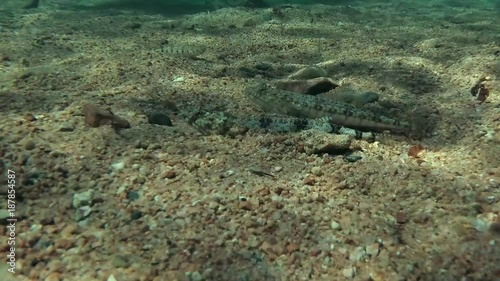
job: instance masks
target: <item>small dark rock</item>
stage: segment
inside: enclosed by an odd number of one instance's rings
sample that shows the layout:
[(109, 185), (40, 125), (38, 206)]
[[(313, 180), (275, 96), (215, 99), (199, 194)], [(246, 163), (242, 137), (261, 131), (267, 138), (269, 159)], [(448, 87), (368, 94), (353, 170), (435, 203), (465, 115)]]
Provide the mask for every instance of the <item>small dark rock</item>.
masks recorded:
[(175, 171), (174, 170), (170, 170), (166, 172), (165, 171), (164, 177), (168, 179), (172, 179), (176, 177), (177, 176)]
[(140, 197), (139, 193), (136, 191), (128, 191), (126, 195), (128, 200), (133, 201), (138, 200)]
[(23, 148), (27, 150), (31, 150), (35, 149), (36, 145), (36, 144), (33, 140), (29, 139), (23, 142)]
[(31, 113), (26, 113), (25, 115), (24, 113), (24, 117), (23, 115), (24, 120), (31, 122), (35, 121), (37, 120), (35, 116)]
[(136, 220), (142, 217), (143, 215), (144, 214), (140, 211), (134, 210), (133, 212), (132, 210), (131, 216), (131, 220)]
[(345, 160), (351, 163), (357, 162), (358, 161), (362, 159), (362, 157), (361, 156), (353, 155), (348, 155), (344, 157)]
[(169, 116), (164, 113), (159, 112), (155, 112), (148, 115), (148, 121), (151, 125), (152, 124), (167, 126), (173, 126), (172, 122)]
[(54, 223), (54, 218), (50, 217), (44, 217), (46, 218), (42, 218), (40, 222), (41, 225), (53, 225)]
[(399, 224), (403, 224), (407, 222), (408, 221), (408, 217), (406, 213), (402, 211), (398, 211), (395, 216), (396, 222)]

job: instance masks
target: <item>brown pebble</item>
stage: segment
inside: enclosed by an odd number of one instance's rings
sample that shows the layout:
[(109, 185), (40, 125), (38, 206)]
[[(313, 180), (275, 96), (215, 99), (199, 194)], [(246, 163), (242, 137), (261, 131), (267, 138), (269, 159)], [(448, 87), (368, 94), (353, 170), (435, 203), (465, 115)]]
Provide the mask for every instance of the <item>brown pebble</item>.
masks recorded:
[(36, 143), (32, 140), (31, 139), (29, 140), (24, 141), (23, 145), (24, 149), (28, 150), (32, 150), (35, 149), (36, 145)]
[(68, 239), (61, 238), (61, 239), (56, 240), (55, 245), (55, 247), (59, 249), (63, 249), (67, 250), (73, 247), (74, 244), (72, 240)]
[(55, 272), (50, 273), (44, 280), (47, 281), (57, 281), (61, 280), (61, 276), (60, 275), (62, 274)]
[(398, 211), (396, 214), (395, 218), (397, 223), (402, 224), (406, 223), (408, 221), (408, 217), (407, 214), (401, 211)]
[(252, 203), (249, 201), (240, 201), (238, 205), (238, 207), (239, 209), (249, 211), (253, 209)]
[(65, 227), (64, 228), (61, 232), (61, 237), (65, 238), (68, 237), (72, 236), (73, 234), (77, 233), (78, 227), (79, 226), (75, 223), (71, 223)]
[(163, 175), (164, 178), (171, 179), (175, 178), (177, 176), (175, 171), (173, 170), (168, 170), (170, 171), (166, 171)]
[(83, 108), (83, 114), (85, 117), (85, 123), (92, 127), (98, 127), (104, 125), (110, 125), (116, 128), (130, 128), (130, 123), (126, 120), (116, 115), (110, 110), (102, 109), (92, 104), (86, 104)]
[(305, 178), (303, 182), (305, 184), (311, 186), (313, 186), (316, 182), (315, 178), (311, 176), (309, 176)]
[(261, 250), (266, 253), (266, 254), (271, 255), (273, 254), (272, 247), (272, 246), (269, 242), (265, 241), (261, 244)]
[(489, 228), (490, 232), (497, 234), (500, 234), (500, 222), (495, 222), (491, 224)]
[(25, 115), (24, 113), (24, 117), (23, 115), (24, 120), (31, 122), (35, 121), (37, 120), (35, 116), (31, 113), (26, 113)]
[(297, 259), (297, 255), (293, 253), (288, 257), (287, 261), (288, 265), (291, 265), (295, 263)]
[(286, 247), (288, 253), (291, 253), (297, 251), (300, 247), (300, 245), (296, 243), (289, 243)]
[(46, 225), (53, 225), (54, 223), (54, 219), (51, 217), (45, 217), (40, 220), (40, 224), (45, 226)]

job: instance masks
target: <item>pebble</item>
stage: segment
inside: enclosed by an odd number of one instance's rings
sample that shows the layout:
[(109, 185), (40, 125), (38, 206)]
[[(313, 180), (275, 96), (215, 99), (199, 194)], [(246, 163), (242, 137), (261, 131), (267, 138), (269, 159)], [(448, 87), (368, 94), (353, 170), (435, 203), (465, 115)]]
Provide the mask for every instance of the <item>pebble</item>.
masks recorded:
[(190, 281), (202, 281), (203, 279), (202, 275), (197, 271), (189, 273), (186, 274), (189, 276)]
[(349, 260), (354, 261), (354, 262), (362, 260), (365, 256), (366, 255), (366, 251), (365, 251), (364, 247), (357, 247), (352, 251), (350, 252), (349, 256)]
[(148, 115), (148, 122), (151, 124), (153, 124), (165, 126), (173, 126), (172, 122), (170, 118), (167, 114), (160, 112), (154, 112)]
[(345, 278), (353, 278), (355, 276), (356, 270), (354, 267), (347, 267), (342, 270), (342, 273)]
[(27, 113), (22, 117), (27, 121), (32, 122), (37, 120), (37, 118), (31, 113)]
[(92, 189), (90, 189), (85, 192), (77, 193), (76, 192), (73, 196), (72, 206), (75, 208), (78, 208), (84, 206), (89, 206), (93, 200), (94, 192)]
[(396, 222), (400, 224), (403, 224), (407, 222), (408, 221), (408, 217), (406, 213), (402, 211), (398, 211), (395, 216)]
[(311, 173), (316, 176), (322, 176), (323, 174), (321, 167), (316, 166), (311, 169)]
[(175, 171), (173, 170), (168, 170), (170, 171), (165, 171), (167, 172), (163, 173), (163, 178), (172, 179), (176, 177), (177, 175)]
[(300, 132), (300, 138), (303, 142), (304, 146), (303, 147), (305, 152), (310, 155), (313, 154), (328, 153), (332, 153), (334, 154), (345, 150), (350, 148), (351, 142), (351, 138), (346, 135), (342, 135), (332, 134), (317, 130), (312, 129)]
[(366, 249), (366, 254), (373, 257), (378, 255), (380, 251), (381, 245), (378, 243), (372, 243), (372, 244), (367, 246)]
[(31, 150), (35, 149), (36, 145), (36, 144), (33, 140), (29, 139), (23, 142), (23, 148), (27, 150)]
[(343, 158), (348, 162), (353, 163), (358, 161), (362, 159), (362, 156), (352, 155), (348, 155)]
[(66, 122), (59, 126), (59, 127), (58, 131), (63, 132), (69, 132), (74, 131), (75, 128), (73, 124)]
[(332, 230), (340, 230), (341, 228), (340, 224), (337, 222), (333, 220), (333, 222), (332, 220), (330, 226)]
[(121, 268), (128, 267), (128, 263), (126, 259), (122, 256), (118, 255), (114, 255), (112, 258), (111, 263), (113, 266)]
[(299, 244), (295, 243), (289, 243), (286, 247), (287, 252), (290, 253), (294, 252), (298, 250), (299, 250), (300, 246)]
[(88, 217), (90, 214), (92, 210), (90, 206), (83, 206), (81, 207), (76, 209), (75, 215), (74, 218), (75, 221), (81, 221)]
[(122, 161), (115, 163), (112, 164), (112, 167), (113, 169), (118, 171), (119, 170), (123, 169), (125, 165), (126, 164)]
[(91, 104), (86, 104), (83, 108), (83, 112), (82, 112), (85, 117), (85, 123), (92, 127), (98, 127), (104, 125), (110, 125), (116, 128), (130, 128), (130, 123), (125, 119), (120, 117), (109, 110), (100, 108), (95, 105)]

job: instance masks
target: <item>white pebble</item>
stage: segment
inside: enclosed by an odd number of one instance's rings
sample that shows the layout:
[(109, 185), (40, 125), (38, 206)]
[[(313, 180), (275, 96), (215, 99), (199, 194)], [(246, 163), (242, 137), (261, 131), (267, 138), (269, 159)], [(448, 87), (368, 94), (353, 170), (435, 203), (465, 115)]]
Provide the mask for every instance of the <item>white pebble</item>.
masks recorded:
[(339, 222), (333, 221), (332, 220), (331, 225), (332, 230), (339, 230), (340, 228), (340, 224), (338, 223)]
[(112, 168), (118, 171), (119, 170), (123, 169), (125, 165), (126, 164), (122, 161), (120, 162), (119, 162), (112, 164)]

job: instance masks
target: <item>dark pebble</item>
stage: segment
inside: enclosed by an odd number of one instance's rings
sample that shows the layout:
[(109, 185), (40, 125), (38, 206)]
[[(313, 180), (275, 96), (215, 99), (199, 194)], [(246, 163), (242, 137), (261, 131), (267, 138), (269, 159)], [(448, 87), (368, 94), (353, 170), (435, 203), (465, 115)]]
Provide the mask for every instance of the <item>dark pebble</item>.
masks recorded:
[(142, 217), (142, 215), (143, 215), (141, 211), (135, 211), (137, 210), (133, 211), (132, 210), (131, 216), (131, 220), (136, 220)]
[(360, 156), (352, 155), (348, 155), (344, 157), (345, 160), (351, 163), (357, 162), (358, 161), (362, 159), (362, 157)]
[(148, 117), (148, 121), (150, 124), (154, 124), (166, 126), (171, 126), (173, 125), (171, 120), (168, 115), (165, 114), (160, 112), (153, 112), (155, 113), (151, 113)]
[(134, 201), (139, 199), (140, 197), (139, 193), (136, 191), (128, 191), (126, 195), (127, 195), (127, 199), (131, 201)]

